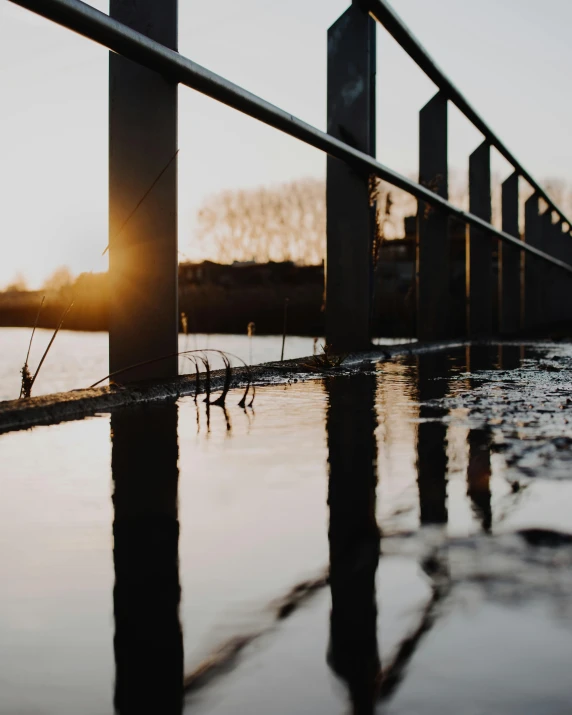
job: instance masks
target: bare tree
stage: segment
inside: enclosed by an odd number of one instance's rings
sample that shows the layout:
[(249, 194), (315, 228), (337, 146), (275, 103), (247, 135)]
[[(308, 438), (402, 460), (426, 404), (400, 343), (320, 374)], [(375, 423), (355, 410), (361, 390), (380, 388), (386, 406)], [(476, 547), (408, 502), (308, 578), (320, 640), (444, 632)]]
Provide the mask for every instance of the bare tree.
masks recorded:
[(227, 190), (208, 199), (198, 213), (198, 236), (205, 251), (212, 254), (221, 262), (256, 260), (260, 262), (289, 260), (304, 264), (315, 264), (322, 261), (325, 251), (326, 214), (325, 209), (325, 186), (323, 181), (308, 178), (272, 187), (264, 187), (246, 190)]
[[(326, 226), (325, 181), (317, 179), (306, 178), (276, 186), (244, 190), (227, 190), (211, 197), (204, 203), (198, 214), (198, 237), (205, 252), (223, 263), (254, 260), (260, 262), (289, 260), (302, 264), (319, 264), (325, 255)], [(417, 199), (383, 181), (372, 180), (370, 188), (370, 200), (377, 204), (377, 242), (404, 237), (404, 218), (417, 214)], [(465, 210), (469, 209), (468, 179), (459, 172), (451, 171), (449, 179), (449, 196), (452, 203)], [(572, 203), (572, 193), (564, 182), (557, 180), (546, 180), (547, 192), (566, 210)], [(501, 177), (495, 173), (492, 177), (492, 224), (501, 227)], [(521, 194), (525, 197), (527, 186), (523, 185)]]
[(27, 281), (22, 273), (18, 273), (10, 283), (6, 286), (5, 290), (8, 292), (20, 292), (27, 291), (28, 289)]
[(70, 269), (66, 266), (61, 266), (54, 271), (45, 281), (42, 288), (47, 291), (59, 291), (63, 289), (68, 288), (73, 284), (74, 279)]

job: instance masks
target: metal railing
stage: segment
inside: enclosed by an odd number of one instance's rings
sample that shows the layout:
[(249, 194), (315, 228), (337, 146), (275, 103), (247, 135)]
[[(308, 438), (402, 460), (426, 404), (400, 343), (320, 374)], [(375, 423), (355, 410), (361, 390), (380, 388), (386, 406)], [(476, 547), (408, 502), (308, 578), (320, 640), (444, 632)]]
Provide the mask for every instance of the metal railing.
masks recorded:
[[(485, 231), (495, 238), (505, 241), (572, 274), (572, 266), (496, 228), (479, 217), (454, 205), (428, 189), (384, 165), (372, 157), (335, 138), (174, 51), (113, 19), (79, 0), (10, 0), (15, 3), (82, 35), (124, 56), (206, 95), (310, 145), (363, 171), (370, 173), (432, 206), (445, 210), (455, 219)], [(452, 100), (535, 189), (540, 196), (568, 223), (566, 217), (553, 203), (546, 194), (512, 156), (438, 69), (412, 35), (407, 35), (427, 60), (425, 67), (434, 67), (434, 76), (427, 68), (427, 74), (433, 79), (441, 77), (443, 86), (449, 86)], [(385, 14), (407, 32), (400, 20), (383, 0), (363, 0), (373, 7), (367, 9), (385, 25)], [(402, 45), (400, 34), (396, 30), (395, 36)]]
[[(306, 143), (345, 163), (364, 176), (375, 176), (412, 195), (419, 200), (491, 238), (496, 239), (565, 272), (572, 275), (572, 264), (503, 230), (496, 229), (489, 221), (470, 211), (465, 211), (421, 183), (417, 183), (384, 165), (367, 153), (305, 122), (192, 61), (173, 50), (78, 0), (10, 0), (16, 4), (72, 30), (143, 66), (160, 74), (172, 81), (187, 86)], [(453, 102), (483, 135), (487, 143), (494, 147), (514, 168), (516, 173), (528, 182), (537, 196), (546, 202), (549, 210), (557, 213), (561, 222), (566, 223), (569, 230), (561, 236), (568, 236), (572, 228), (572, 224), (541, 187), (522, 166), (443, 73), (385, 0), (357, 0), (352, 7), (357, 8), (379, 21), (436, 85), (447, 100)]]
[(425, 49), (389, 4), (384, 0), (360, 0), (361, 7), (380, 23), (440, 90), (483, 135), (486, 140), (502, 155), (521, 177), (525, 179), (537, 195), (543, 199), (551, 210), (555, 211), (572, 231), (572, 223), (553, 201), (533, 177), (518, 161), (510, 151), (438, 66)]

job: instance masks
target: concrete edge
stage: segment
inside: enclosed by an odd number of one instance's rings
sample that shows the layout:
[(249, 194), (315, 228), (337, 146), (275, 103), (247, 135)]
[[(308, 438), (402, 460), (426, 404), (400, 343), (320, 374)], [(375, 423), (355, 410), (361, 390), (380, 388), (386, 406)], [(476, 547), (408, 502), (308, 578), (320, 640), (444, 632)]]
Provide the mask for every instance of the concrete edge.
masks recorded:
[[(35, 426), (54, 424), (65, 421), (81, 419), (118, 408), (160, 400), (176, 400), (182, 397), (195, 394), (196, 386), (195, 376), (190, 375), (167, 381), (135, 384), (124, 387), (109, 386), (98, 388), (78, 390), (35, 397), (25, 400), (15, 400), (0, 402), (0, 434), (8, 432), (28, 429)], [(341, 374), (351, 374), (378, 363), (400, 356), (442, 351), (472, 345), (471, 341), (458, 340), (426, 343), (406, 343), (389, 346), (375, 346), (371, 350), (348, 355), (340, 367), (332, 370), (312, 369), (313, 357), (309, 357), (286, 361), (261, 364), (250, 368), (251, 383), (257, 387), (272, 384), (286, 383), (293, 375), (302, 380), (321, 379), (326, 375)], [(245, 388), (249, 380), (248, 367), (233, 368), (232, 389)], [(211, 392), (221, 390), (224, 383), (224, 369), (211, 372)], [(198, 392), (204, 394), (206, 383), (202, 372)], [(497, 344), (498, 341), (489, 340), (486, 344)]]

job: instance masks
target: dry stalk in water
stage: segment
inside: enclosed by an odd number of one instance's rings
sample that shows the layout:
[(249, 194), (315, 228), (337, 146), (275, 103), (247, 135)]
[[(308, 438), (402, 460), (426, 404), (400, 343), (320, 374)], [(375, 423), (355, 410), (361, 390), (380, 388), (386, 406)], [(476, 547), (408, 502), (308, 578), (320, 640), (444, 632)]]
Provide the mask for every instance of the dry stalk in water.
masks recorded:
[(31, 393), (31, 388), (33, 383), (33, 379), (28, 366), (32, 343), (39, 320), (40, 314), (45, 301), (45, 296), (43, 296), (38, 310), (28, 346), (25, 362), (21, 370), (22, 377), (21, 382), (20, 399), (30, 397)]
[(207, 357), (200, 356), (200, 359), (205, 367), (206, 376), (205, 379), (205, 391), (206, 395), (204, 401), (208, 404), (210, 404), (211, 380), (210, 371), (210, 365)]
[[(252, 407), (255, 395), (255, 390), (252, 384), (252, 375), (250, 366), (241, 358), (232, 353), (213, 348), (204, 348), (177, 352), (137, 363), (113, 372), (107, 375), (91, 385), (89, 389), (92, 389), (108, 379), (117, 384), (113, 379), (119, 375), (132, 369), (152, 364), (173, 357), (186, 356), (195, 366), (195, 402), (199, 393), (200, 383), (198, 361), (202, 362), (205, 367), (206, 374), (205, 379), (205, 388), (206, 396), (205, 401), (208, 405), (213, 404), (219, 406), (223, 405), (231, 386), (232, 370), (229, 358), (233, 358), (241, 362), (246, 369), (247, 383), (244, 394), (238, 405), (243, 408), (246, 406), (246, 399), (252, 386), (252, 398), (247, 407)], [(214, 353), (221, 356), (225, 365), (225, 378), (222, 395), (214, 402), (210, 403), (211, 385), (210, 363), (205, 353)]]
[(194, 359), (195, 369), (195, 392), (194, 399), (195, 403), (197, 403), (198, 393), (199, 395), (200, 383), (200, 378), (198, 362)]
[(225, 377), (222, 394), (211, 404), (223, 407), (225, 406), (226, 397), (230, 389), (232, 376), (232, 370), (230, 362), (226, 356), (227, 355), (221, 355), (222, 359), (225, 365)]
[(339, 368), (343, 362), (347, 358), (347, 354), (335, 354), (330, 345), (326, 344), (322, 346), (322, 353), (313, 356), (308, 363), (303, 364), (303, 367), (314, 370), (324, 371)]
[(287, 330), (288, 310), (289, 298), (285, 298), (284, 304), (283, 327), (283, 335), (281, 353), (281, 361), (285, 360), (284, 359), (285, 345), (286, 340)]
[[(32, 339), (31, 339), (25, 365), (22, 369), (22, 384), (20, 397), (25, 399), (31, 397), (31, 391), (42, 366), (65, 319), (73, 306), (74, 302), (73, 299), (70, 304), (63, 314), (44, 352), (36, 370), (32, 377), (28, 367), (28, 360)], [(36, 327), (35, 325), (31, 338), (33, 338)], [(39, 310), (36, 320), (36, 326), (39, 316)], [(44, 301), (43, 299), (40, 310)]]

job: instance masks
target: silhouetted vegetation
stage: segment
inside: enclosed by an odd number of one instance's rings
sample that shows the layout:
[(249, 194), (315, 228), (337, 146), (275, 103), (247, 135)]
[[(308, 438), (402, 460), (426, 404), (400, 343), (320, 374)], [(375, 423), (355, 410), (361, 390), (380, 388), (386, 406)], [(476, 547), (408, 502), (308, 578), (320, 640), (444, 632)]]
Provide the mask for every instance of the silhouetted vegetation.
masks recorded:
[(44, 362), (51, 348), (56, 337), (73, 305), (73, 300), (62, 315), (58, 324), (41, 358), (34, 374), (32, 375), (29, 369), (28, 363), (34, 335), (37, 327), (38, 322), (44, 303), (44, 297), (39, 308), (31, 336), (25, 362), (21, 372), (22, 377), (21, 384), (20, 399), (26, 399), (31, 397), (32, 388)]
[[(232, 377), (231, 357), (240, 362), (245, 369), (247, 382), (243, 396), (238, 405), (243, 408), (247, 406), (246, 402), (249, 392), (252, 391), (252, 397), (247, 407), (252, 407), (255, 396), (255, 389), (252, 383), (252, 375), (250, 366), (241, 358), (229, 352), (213, 348), (205, 348), (176, 352), (173, 356), (189, 358), (195, 367), (195, 403), (200, 391), (200, 377), (199, 362), (204, 366), (204, 379), (205, 403), (222, 407), (224, 408), (227, 395), (231, 387)], [(208, 358), (208, 353), (220, 356), (225, 368), (225, 376), (222, 393), (215, 401), (211, 401), (211, 365)], [(170, 354), (135, 364), (113, 372), (107, 375), (91, 385), (90, 389), (95, 388), (108, 379), (112, 385), (121, 386), (120, 376), (138, 367), (155, 363), (174, 357)]]

